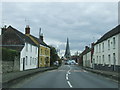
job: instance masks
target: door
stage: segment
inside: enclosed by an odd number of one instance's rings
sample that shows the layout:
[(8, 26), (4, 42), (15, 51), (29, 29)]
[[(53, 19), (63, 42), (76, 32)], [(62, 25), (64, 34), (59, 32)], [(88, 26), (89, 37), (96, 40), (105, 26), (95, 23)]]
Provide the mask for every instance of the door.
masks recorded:
[(23, 70), (25, 70), (25, 58), (23, 58)]

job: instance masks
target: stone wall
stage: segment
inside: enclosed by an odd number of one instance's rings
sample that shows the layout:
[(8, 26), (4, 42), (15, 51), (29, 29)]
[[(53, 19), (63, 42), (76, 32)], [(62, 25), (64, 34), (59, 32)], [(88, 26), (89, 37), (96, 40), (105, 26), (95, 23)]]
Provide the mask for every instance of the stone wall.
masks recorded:
[(20, 70), (20, 62), (19, 57), (14, 57), (16, 58), (12, 61), (2, 61), (2, 72), (5, 73), (9, 72), (18, 71)]
[(13, 61), (2, 61), (2, 71), (3, 73), (8, 72), (12, 72), (13, 70)]

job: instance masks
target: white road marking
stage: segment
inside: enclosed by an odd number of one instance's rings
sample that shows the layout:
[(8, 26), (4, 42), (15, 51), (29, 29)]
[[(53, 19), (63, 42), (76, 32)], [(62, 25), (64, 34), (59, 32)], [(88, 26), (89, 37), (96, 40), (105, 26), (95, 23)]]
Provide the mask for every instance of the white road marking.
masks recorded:
[(69, 81), (67, 81), (68, 85), (72, 88), (73, 87)]
[(68, 74), (66, 74), (66, 78), (68, 81)]

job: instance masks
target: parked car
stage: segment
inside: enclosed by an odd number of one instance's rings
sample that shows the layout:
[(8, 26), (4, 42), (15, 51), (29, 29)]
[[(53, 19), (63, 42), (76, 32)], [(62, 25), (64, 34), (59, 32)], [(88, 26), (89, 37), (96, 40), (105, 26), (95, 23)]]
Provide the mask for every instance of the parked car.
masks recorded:
[(64, 63), (67, 65), (76, 65), (76, 64), (75, 60), (68, 60)]

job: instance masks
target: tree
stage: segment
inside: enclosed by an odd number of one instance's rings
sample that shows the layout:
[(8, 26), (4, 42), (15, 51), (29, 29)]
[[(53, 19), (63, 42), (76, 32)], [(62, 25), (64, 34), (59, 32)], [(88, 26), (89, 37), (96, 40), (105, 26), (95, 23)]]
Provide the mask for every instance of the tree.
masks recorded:
[(59, 57), (57, 53), (57, 50), (54, 48), (56, 47), (50, 46), (50, 65), (52, 66), (55, 61), (59, 61), (60, 58)]

